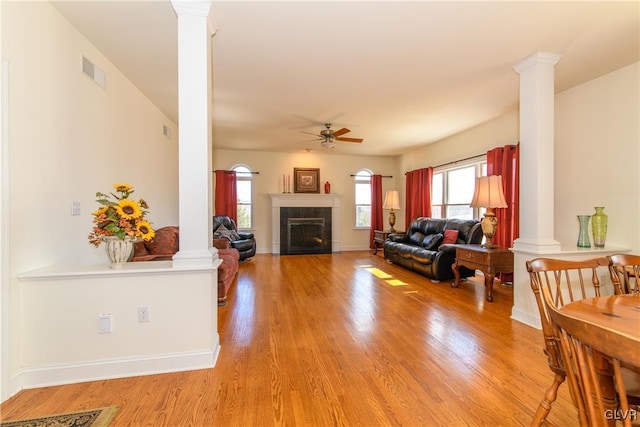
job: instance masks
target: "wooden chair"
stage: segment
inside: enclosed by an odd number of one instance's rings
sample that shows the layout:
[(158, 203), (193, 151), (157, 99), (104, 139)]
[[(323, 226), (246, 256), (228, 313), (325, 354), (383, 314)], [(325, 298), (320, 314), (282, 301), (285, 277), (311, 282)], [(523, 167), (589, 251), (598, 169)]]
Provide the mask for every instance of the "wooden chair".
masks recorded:
[(627, 293), (640, 292), (640, 255), (617, 254), (608, 256), (610, 276), (613, 283), (616, 288), (616, 292)]
[(600, 295), (600, 283), (597, 268), (602, 267), (607, 267), (609, 263), (605, 257), (581, 261), (572, 261), (544, 258), (539, 258), (527, 261), (526, 266), (530, 276), (530, 284), (535, 296), (540, 315), (545, 344), (544, 351), (548, 359), (548, 364), (554, 375), (553, 383), (547, 390), (535, 414), (530, 426), (543, 426), (554, 402), (556, 400), (559, 387), (565, 381), (566, 375), (556, 333), (541, 293), (542, 288), (548, 292), (551, 305), (558, 308), (570, 302), (577, 300)]
[[(640, 354), (637, 348), (637, 343), (624, 334), (616, 334), (602, 327), (575, 318), (559, 310), (554, 304), (553, 298), (547, 288), (542, 288), (542, 292), (545, 309), (550, 316), (553, 328), (559, 347), (567, 378), (574, 402), (578, 410), (580, 425), (602, 427), (616, 424), (616, 420), (621, 421), (625, 427), (632, 427), (632, 421), (638, 414), (636, 408), (629, 404), (629, 397), (625, 386), (622, 364), (626, 362), (635, 366), (640, 366)], [(604, 392), (608, 386), (603, 379), (601, 366), (611, 367), (617, 401), (607, 398)]]

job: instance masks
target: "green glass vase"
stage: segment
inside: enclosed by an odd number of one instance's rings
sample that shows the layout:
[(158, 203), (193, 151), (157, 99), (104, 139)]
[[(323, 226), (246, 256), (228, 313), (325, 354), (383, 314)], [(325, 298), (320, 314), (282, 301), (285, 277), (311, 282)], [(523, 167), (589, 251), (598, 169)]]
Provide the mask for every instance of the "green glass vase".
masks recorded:
[(604, 247), (607, 233), (607, 227), (608, 217), (603, 211), (605, 207), (595, 207), (596, 212), (591, 218), (592, 231), (593, 241), (595, 247)]
[(591, 217), (590, 215), (577, 215), (578, 220), (580, 228), (579, 229), (579, 234), (578, 239), (577, 246), (583, 248), (589, 248), (591, 247), (588, 230), (589, 221)]

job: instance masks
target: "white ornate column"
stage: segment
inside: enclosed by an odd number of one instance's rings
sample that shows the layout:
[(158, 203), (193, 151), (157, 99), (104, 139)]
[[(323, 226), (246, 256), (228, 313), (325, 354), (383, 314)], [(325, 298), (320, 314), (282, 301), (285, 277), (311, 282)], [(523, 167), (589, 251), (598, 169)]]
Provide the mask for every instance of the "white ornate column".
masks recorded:
[(180, 250), (173, 258), (173, 267), (212, 266), (217, 258), (217, 250), (212, 247), (211, 202), (210, 198), (212, 185), (211, 126), (210, 106), (211, 102), (210, 35), (208, 20), (211, 1), (171, 1), (178, 18), (178, 76), (179, 118), (179, 208)]
[(560, 59), (560, 54), (539, 52), (521, 61), (513, 69), (520, 74), (520, 212), (519, 223), (520, 237), (514, 241), (514, 305), (512, 309), (512, 317), (525, 323), (535, 326), (539, 325), (538, 311), (533, 297), (525, 264), (526, 260), (547, 254), (561, 252), (560, 243), (554, 239), (554, 96), (554, 67)]

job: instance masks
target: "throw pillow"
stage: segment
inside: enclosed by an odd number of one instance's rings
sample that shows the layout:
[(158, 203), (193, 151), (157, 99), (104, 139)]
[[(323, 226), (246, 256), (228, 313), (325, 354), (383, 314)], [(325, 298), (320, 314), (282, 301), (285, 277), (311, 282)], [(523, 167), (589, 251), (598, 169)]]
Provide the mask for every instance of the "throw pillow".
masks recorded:
[(445, 229), (444, 232), (444, 238), (442, 242), (443, 246), (445, 244), (455, 244), (457, 241), (458, 236), (460, 231), (451, 229)]
[(229, 241), (233, 241), (240, 240), (240, 237), (235, 230), (231, 230), (226, 227), (227, 226), (221, 225), (220, 225), (214, 234), (214, 237), (220, 238), (221, 237), (228, 239)]
[(422, 244), (425, 249), (430, 250), (436, 250), (440, 244), (443, 238), (443, 234), (439, 233), (429, 235), (425, 237)]

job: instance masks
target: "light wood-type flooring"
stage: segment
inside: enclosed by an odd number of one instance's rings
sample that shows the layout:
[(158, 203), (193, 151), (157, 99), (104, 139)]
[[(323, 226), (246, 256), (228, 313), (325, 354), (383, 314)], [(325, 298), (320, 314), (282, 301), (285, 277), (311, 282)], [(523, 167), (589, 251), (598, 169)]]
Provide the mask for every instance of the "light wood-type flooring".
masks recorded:
[[(435, 283), (401, 267), (387, 263), (380, 255), (359, 251), (328, 255), (277, 256), (261, 254), (240, 265), (238, 280), (232, 285), (228, 305), (219, 309), (221, 353), (214, 369), (91, 382), (21, 391), (1, 405), (1, 420), (5, 420), (120, 404), (121, 408), (110, 426), (366, 426), (528, 426), (545, 389), (553, 382), (546, 363), (541, 332), (511, 319), (512, 289), (496, 283), (493, 304), (485, 301), (481, 275), (452, 289), (449, 282)], [(559, 426), (576, 426), (577, 420), (566, 384), (562, 386), (549, 420)]]

